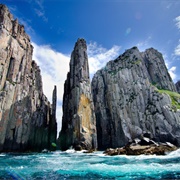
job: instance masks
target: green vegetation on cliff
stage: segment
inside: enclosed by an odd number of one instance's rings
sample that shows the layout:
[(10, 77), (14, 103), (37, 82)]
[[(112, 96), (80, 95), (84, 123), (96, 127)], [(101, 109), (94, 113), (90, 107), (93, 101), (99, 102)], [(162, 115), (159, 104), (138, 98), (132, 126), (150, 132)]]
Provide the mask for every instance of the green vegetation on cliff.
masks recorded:
[(158, 92), (161, 93), (168, 94), (170, 97), (172, 102), (172, 106), (176, 109), (180, 109), (180, 94), (179, 93), (167, 90), (160, 89), (162, 90), (158, 89)]

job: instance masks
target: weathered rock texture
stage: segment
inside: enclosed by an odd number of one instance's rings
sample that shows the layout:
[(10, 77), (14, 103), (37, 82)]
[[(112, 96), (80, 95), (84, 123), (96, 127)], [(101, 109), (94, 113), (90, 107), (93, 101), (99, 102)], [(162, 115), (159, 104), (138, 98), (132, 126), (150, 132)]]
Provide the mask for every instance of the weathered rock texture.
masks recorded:
[[(151, 48), (142, 53), (135, 47), (132, 48), (126, 51), (115, 60), (108, 62), (106, 66), (95, 74), (92, 81), (92, 90), (95, 109), (97, 130), (98, 146), (99, 149), (103, 149), (111, 147), (114, 148), (123, 146), (133, 139), (140, 136), (145, 133), (149, 133), (151, 137), (158, 141), (165, 142), (163, 141), (168, 141), (176, 145), (180, 145), (180, 112), (177, 108), (180, 102), (178, 97), (174, 99), (158, 89), (163, 89), (176, 92), (176, 88), (167, 70), (161, 53), (156, 50)], [(172, 106), (176, 102), (177, 107)]]
[(104, 153), (104, 154), (112, 156), (117, 155), (142, 155), (140, 154), (151, 155), (155, 154), (158, 155), (165, 155), (170, 152), (173, 151), (177, 150), (177, 147), (173, 145), (171, 146), (167, 145), (169, 144), (164, 143), (163, 144), (157, 145), (146, 145), (140, 146), (142, 145), (136, 145), (126, 146), (121, 148), (111, 149), (107, 149)]
[(0, 151), (38, 151), (45, 148), (50, 148), (52, 142), (56, 142), (56, 119), (55, 115), (56, 107), (56, 89), (55, 87), (53, 98), (53, 103), (52, 107), (43, 93), (42, 86), (42, 82), (39, 68), (36, 63), (32, 59), (33, 48), (30, 42), (30, 37), (24, 32), (24, 26), (19, 24), (17, 20), (13, 20), (13, 16), (9, 12), (6, 6), (0, 4)]
[(78, 150), (85, 149), (97, 149), (97, 142), (95, 118), (94, 109), (92, 98), (90, 81), (89, 76), (89, 70), (86, 43), (84, 39), (78, 39), (75, 45), (74, 50), (72, 53), (70, 63), (70, 71), (67, 75), (67, 78), (64, 85), (63, 109), (62, 128), (59, 139), (60, 143), (60, 147), (63, 151), (71, 147), (71, 146)]
[(180, 93), (180, 81), (179, 81), (175, 84), (177, 89), (178, 93)]

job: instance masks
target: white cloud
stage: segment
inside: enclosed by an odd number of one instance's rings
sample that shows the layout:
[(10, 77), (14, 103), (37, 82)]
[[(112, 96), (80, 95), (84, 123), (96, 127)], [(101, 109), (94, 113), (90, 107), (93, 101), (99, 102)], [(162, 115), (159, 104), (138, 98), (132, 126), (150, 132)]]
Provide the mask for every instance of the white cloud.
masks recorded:
[(50, 102), (52, 101), (52, 92), (55, 84), (56, 86), (57, 84), (57, 102), (58, 100), (57, 109), (57, 110), (58, 131), (60, 130), (61, 126), (62, 109), (61, 104), (63, 97), (64, 84), (67, 74), (69, 70), (69, 65), (70, 55), (65, 55), (52, 49), (49, 45), (38, 45), (34, 43), (32, 43), (33, 47), (34, 47), (33, 58), (37, 63), (40, 66), (43, 84), (43, 90), (45, 94)]
[[(70, 55), (66, 55), (60, 52), (55, 51), (51, 46), (47, 45), (37, 45), (36, 43), (32, 43), (33, 47), (34, 47), (33, 58), (37, 63), (40, 66), (43, 84), (43, 90), (45, 94), (50, 102), (52, 101), (52, 92), (55, 84), (56, 86), (57, 84), (57, 114), (58, 128), (58, 132), (59, 132), (61, 128), (62, 110), (62, 104), (64, 87), (64, 83), (66, 79), (67, 73), (69, 71), (69, 67)], [(94, 42), (87, 45), (88, 47), (89, 66), (91, 78), (93, 76), (95, 72), (104, 66), (110, 60), (114, 59), (119, 55), (120, 47), (118, 46), (114, 46), (110, 49), (106, 49), (99, 45), (95, 42)]]
[(176, 77), (175, 70), (176, 72), (176, 67), (174, 66), (169, 69), (168, 70), (171, 77), (173, 81), (175, 80), (177, 76)]
[(88, 44), (88, 50), (89, 62), (90, 76), (92, 77), (96, 71), (100, 69), (105, 66), (107, 62), (114, 59), (119, 55), (120, 47), (115, 45), (112, 48), (108, 49), (104, 48), (96, 43), (97, 42), (90, 42), (92, 43)]
[(165, 64), (171, 77), (174, 82), (177, 80), (176, 70), (176, 66), (171, 66), (173, 67), (170, 66), (172, 62), (169, 61), (167, 56), (164, 52), (163, 57), (165, 61)]
[(179, 30), (180, 30), (180, 16), (179, 16), (175, 18), (176, 25)]

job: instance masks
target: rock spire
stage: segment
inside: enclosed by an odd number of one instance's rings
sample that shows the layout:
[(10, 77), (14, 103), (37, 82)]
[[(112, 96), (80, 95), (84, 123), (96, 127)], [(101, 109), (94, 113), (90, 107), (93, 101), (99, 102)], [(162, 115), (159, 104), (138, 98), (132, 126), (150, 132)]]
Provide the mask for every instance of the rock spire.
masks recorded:
[(92, 99), (91, 88), (89, 76), (89, 70), (87, 52), (87, 48), (86, 43), (84, 39), (79, 39), (76, 43), (73, 51), (71, 55), (70, 66), (70, 70), (68, 74), (67, 73), (67, 78), (64, 85), (63, 108), (62, 130), (61, 130), (59, 138), (60, 144), (60, 149), (65, 150), (72, 147), (78, 150), (85, 149), (89, 150), (97, 148), (96, 125), (96, 121), (94, 111), (94, 107)]

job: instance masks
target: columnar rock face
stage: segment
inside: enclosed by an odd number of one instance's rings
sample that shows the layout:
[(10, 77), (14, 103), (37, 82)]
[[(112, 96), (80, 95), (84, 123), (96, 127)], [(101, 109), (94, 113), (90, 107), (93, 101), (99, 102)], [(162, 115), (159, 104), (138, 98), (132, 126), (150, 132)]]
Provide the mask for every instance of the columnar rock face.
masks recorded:
[(49, 140), (48, 138), (49, 149), (52, 150), (50, 149), (54, 150), (54, 146), (52, 146), (52, 143), (56, 143), (57, 135), (57, 126), (56, 117), (56, 113), (57, 97), (57, 89), (55, 85), (54, 88), (53, 93), (52, 100), (51, 115), (49, 123), (48, 132)]
[[(39, 68), (36, 63), (32, 59), (33, 48), (30, 42), (29, 36), (24, 32), (24, 26), (20, 25), (17, 20), (13, 20), (12, 16), (5, 5), (0, 4), (0, 151), (38, 151), (45, 148), (49, 148), (51, 143), (56, 141), (56, 116), (55, 118), (56, 101), (55, 92), (53, 98), (53, 103), (52, 108), (46, 97), (43, 93), (42, 86), (42, 82)], [(54, 129), (51, 132), (49, 128)]]
[(103, 149), (111, 147), (115, 148), (123, 146), (135, 138), (140, 137), (144, 134), (148, 134), (152, 138), (157, 141), (168, 141), (180, 146), (180, 112), (178, 109), (180, 104), (179, 93), (172, 93), (172, 90), (176, 92), (176, 88), (170, 76), (169, 75), (162, 56), (157, 50), (151, 48), (142, 53), (135, 47), (132, 48), (128, 50), (123, 54), (119, 56), (116, 60), (108, 62), (106, 66), (95, 74), (92, 81), (92, 90), (95, 109), (97, 130), (98, 148)]
[(59, 139), (60, 143), (60, 147), (63, 151), (73, 146), (76, 149), (96, 149), (97, 147), (96, 124), (95, 119), (94, 108), (92, 100), (91, 88), (89, 76), (89, 70), (86, 43), (84, 39), (78, 39), (75, 45), (74, 50), (72, 53), (70, 63), (70, 71), (67, 75), (67, 78), (64, 85), (63, 109), (62, 128)]
[(149, 48), (151, 49), (147, 49), (144, 53), (141, 53), (143, 59), (148, 72), (148, 78), (150, 82), (158, 88), (161, 89), (166, 89), (171, 91), (175, 91), (176, 93), (176, 87), (173, 82), (169, 74), (165, 65), (163, 57), (161, 53), (160, 53), (156, 50), (152, 48)]
[(178, 93), (180, 93), (180, 81), (179, 81), (175, 84), (177, 89)]

